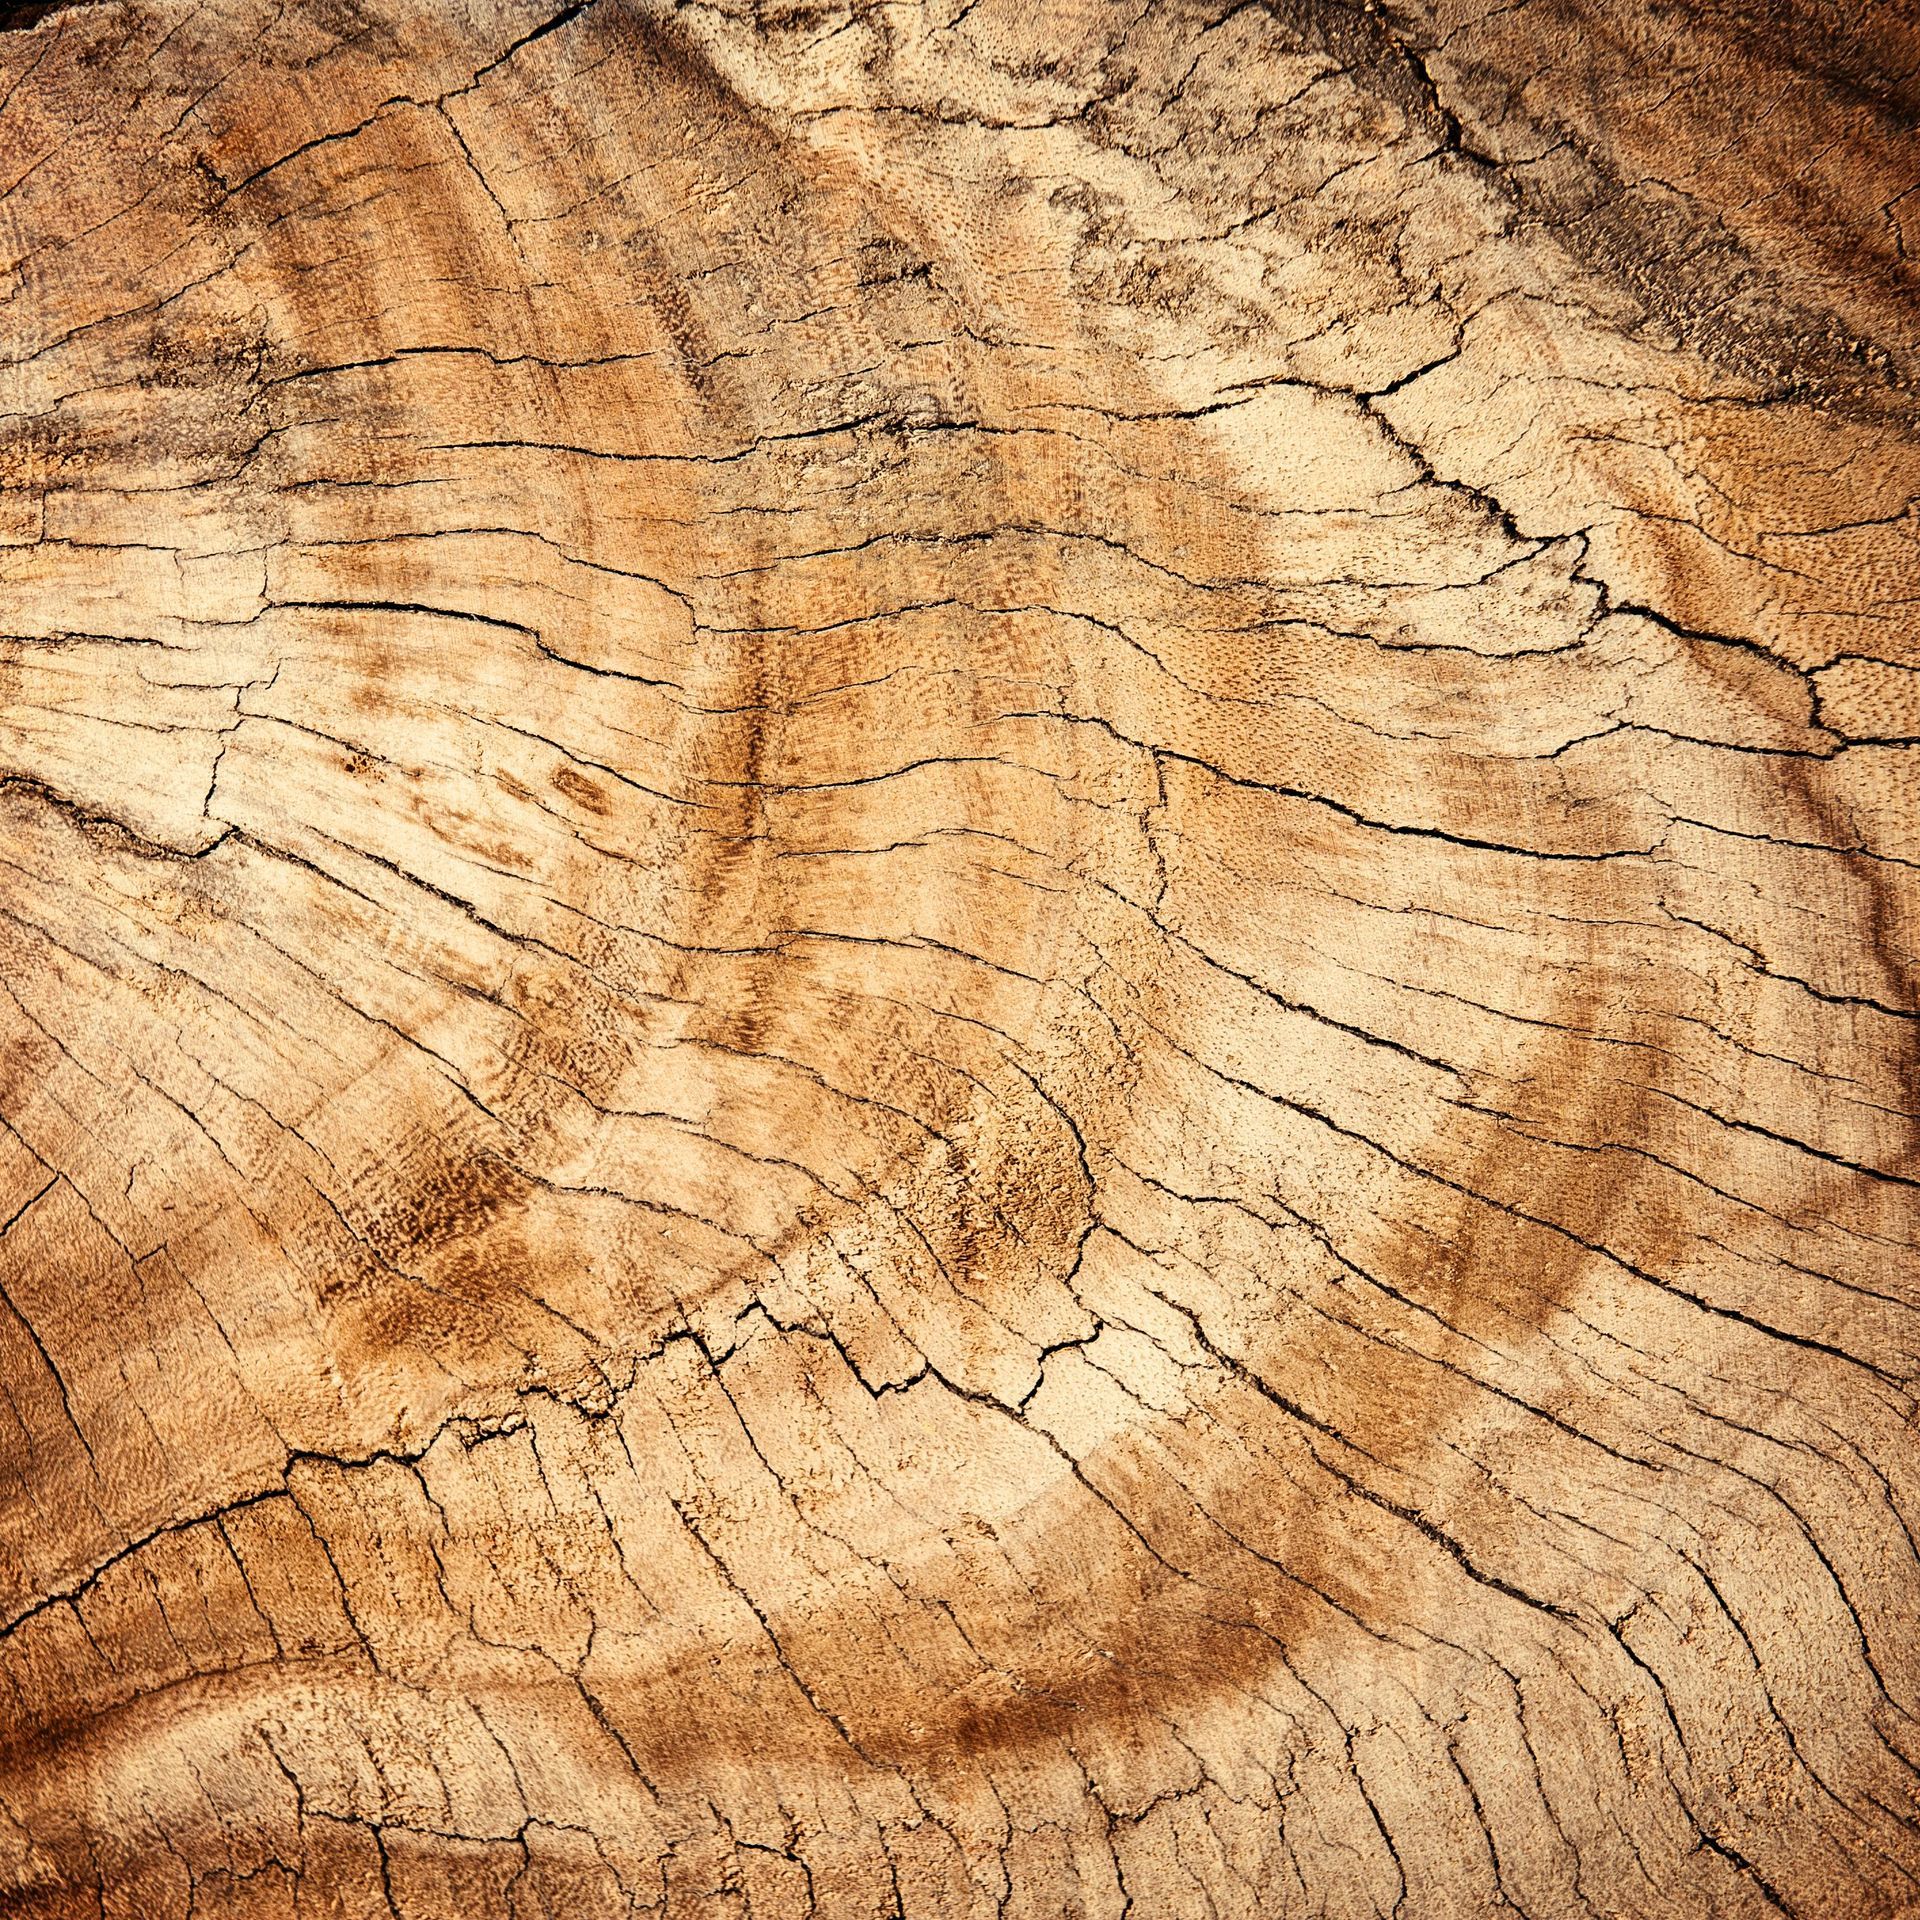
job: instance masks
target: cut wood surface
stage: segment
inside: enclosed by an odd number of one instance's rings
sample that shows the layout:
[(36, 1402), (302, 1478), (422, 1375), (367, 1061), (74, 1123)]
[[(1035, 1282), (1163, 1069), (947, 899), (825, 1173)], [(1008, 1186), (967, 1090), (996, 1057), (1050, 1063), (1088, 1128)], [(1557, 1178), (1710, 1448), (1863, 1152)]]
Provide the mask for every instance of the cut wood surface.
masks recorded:
[(795, 0), (90, 0), (5, 10), (0, 97), (0, 1912), (50, 1920), (596, 1920), (639, 1914), (757, 1919), (1876, 1920), (1920, 1913), (1920, 1269), (1915, 1268), (1920, 688), (1920, 14), (1901, 4), (1626, 0)]

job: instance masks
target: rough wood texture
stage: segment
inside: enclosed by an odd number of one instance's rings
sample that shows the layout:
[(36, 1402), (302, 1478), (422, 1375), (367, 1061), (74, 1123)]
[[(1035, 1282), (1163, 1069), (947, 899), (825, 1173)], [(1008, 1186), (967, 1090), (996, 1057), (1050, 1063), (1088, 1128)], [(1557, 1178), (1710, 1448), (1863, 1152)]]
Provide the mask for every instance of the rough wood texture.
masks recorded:
[(1246, 1916), (1864, 1920), (1920, 1912), (1920, 1321), (1915, 1320), (1916, 568), (1920, 26), (1906, 5), (931, 0), (925, 5), (117, 0), (14, 10), (0, 67), (0, 1911), (54, 1917)]

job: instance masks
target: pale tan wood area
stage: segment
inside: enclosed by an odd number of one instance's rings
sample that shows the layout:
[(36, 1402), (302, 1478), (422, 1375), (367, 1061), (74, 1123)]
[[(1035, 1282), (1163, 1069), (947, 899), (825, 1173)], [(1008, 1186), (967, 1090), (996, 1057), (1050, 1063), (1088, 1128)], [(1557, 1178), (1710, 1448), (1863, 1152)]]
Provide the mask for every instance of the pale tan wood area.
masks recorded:
[(585, 0), (89, 0), (11, 10), (0, 79), (0, 1912), (50, 1920), (613, 1920), (617, 1916), (1169, 1920), (1883, 1920), (1920, 1911), (1916, 974), (1920, 29), (1910, 8), (1584, 0), (929, 0), (923, 5)]

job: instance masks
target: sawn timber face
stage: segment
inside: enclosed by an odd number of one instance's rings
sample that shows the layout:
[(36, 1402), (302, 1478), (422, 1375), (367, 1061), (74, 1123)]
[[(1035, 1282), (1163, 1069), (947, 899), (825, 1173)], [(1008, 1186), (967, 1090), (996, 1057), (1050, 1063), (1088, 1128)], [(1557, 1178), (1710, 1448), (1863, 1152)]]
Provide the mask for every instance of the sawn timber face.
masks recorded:
[[(1914, 1905), (1913, 787), (1904, 770), (1915, 481), (1897, 123), (1897, 16), (1818, 44), (1617, 8), (1394, 17), (1327, 7), (800, 10), (75, 6), (0, 40), (0, 1180), (7, 1491), (0, 1507), (0, 1900), (34, 1913), (1471, 1914), (1902, 1914)], [(1677, 80), (1615, 115), (1591, 87), (1662, 58)]]

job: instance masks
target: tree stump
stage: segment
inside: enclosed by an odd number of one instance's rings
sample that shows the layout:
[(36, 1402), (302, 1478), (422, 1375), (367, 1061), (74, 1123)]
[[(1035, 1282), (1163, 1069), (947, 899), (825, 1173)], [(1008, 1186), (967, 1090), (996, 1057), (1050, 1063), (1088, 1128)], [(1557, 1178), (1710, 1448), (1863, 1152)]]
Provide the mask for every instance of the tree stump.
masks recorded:
[(1028, 0), (105, 1), (11, 9), (0, 58), (0, 1912), (145, 1920), (597, 1920), (622, 1916), (1861, 1920), (1920, 1912), (1916, 962), (1920, 20), (1907, 5)]

